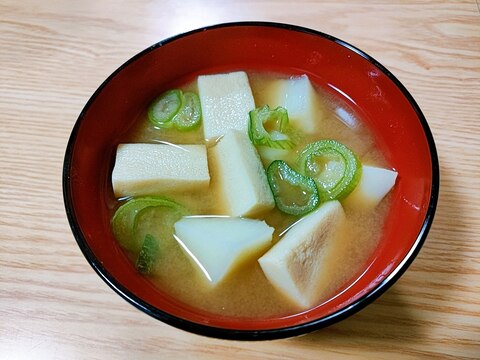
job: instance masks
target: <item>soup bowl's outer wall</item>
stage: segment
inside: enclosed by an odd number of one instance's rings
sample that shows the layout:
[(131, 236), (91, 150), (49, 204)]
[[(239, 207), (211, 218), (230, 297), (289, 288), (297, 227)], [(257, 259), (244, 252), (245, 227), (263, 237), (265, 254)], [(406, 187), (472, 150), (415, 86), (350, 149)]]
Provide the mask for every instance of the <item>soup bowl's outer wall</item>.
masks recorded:
[[(438, 161), (433, 139), (425, 119), (412, 97), (394, 76), (369, 56), (345, 42), (319, 32), (284, 24), (248, 22), (224, 24), (197, 30), (164, 41), (152, 46), (128, 61), (112, 74), (93, 95), (78, 118), (66, 150), (63, 184), (67, 215), (79, 246), (94, 269), (115, 291), (132, 304), (154, 317), (179, 328), (204, 335), (233, 339), (270, 339), (299, 335), (334, 323), (361, 309), (387, 289), (405, 270), (419, 251), (432, 222), (438, 195)], [(230, 71), (234, 70), (271, 71), (288, 74), (307, 74), (316, 85), (332, 93), (337, 92), (359, 112), (374, 134), (388, 162), (399, 174), (392, 196), (392, 203), (380, 244), (357, 279), (349, 284), (333, 299), (312, 309), (292, 316), (263, 319), (238, 319), (209, 314), (177, 301), (153, 286), (137, 273), (113, 237), (110, 225), (113, 198), (110, 179), (117, 143), (133, 124), (139, 111), (162, 91), (182, 84), (200, 74)]]

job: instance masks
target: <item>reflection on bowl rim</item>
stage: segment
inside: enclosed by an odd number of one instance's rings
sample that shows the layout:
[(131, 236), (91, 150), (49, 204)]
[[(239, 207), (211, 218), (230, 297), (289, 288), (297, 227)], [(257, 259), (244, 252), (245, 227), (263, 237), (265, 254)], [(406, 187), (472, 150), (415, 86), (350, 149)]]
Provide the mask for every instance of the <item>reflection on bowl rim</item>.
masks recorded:
[[(118, 294), (132, 305), (153, 317), (175, 327), (194, 333), (224, 339), (249, 340), (258, 340), (277, 339), (301, 335), (330, 325), (348, 317), (362, 309), (377, 298), (396, 282), (409, 266), (419, 252), (426, 238), (433, 221), (439, 193), (439, 163), (433, 136), (425, 118), (418, 105), (408, 91), (394, 75), (376, 60), (364, 52), (344, 41), (330, 35), (311, 29), (295, 25), (271, 22), (233, 22), (208, 26), (170, 37), (149, 47), (132, 57), (118, 68), (104, 81), (90, 98), (82, 110), (74, 126), (67, 145), (63, 167), (63, 193), (66, 212), (73, 234), (82, 252), (92, 267), (103, 280)], [(243, 26), (272, 27), (292, 31), (305, 33), (321, 37), (336, 43), (359, 55), (371, 63), (388, 77), (403, 94), (415, 112), (422, 126), (430, 152), (430, 159), (432, 163), (432, 180), (430, 198), (423, 223), (415, 241), (407, 254), (394, 270), (373, 289), (346, 307), (338, 310), (324, 317), (300, 324), (281, 328), (254, 330), (244, 330), (221, 328), (197, 323), (174, 316), (150, 305), (132, 293), (111, 276), (95, 256), (89, 247), (76, 220), (70, 186), (70, 174), (72, 155), (79, 126), (87, 110), (105, 86), (120, 71), (139, 58), (164, 45), (199, 32), (227, 27), (241, 27)]]

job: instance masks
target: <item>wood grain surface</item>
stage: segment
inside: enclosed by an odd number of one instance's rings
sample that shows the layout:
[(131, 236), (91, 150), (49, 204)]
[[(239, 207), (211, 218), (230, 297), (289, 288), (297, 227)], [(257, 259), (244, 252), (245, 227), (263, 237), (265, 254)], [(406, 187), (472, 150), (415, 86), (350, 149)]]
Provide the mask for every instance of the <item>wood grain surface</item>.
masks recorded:
[[(480, 7), (476, 1), (328, 1), (300, 0), (134, 1), (66, 1), (0, 0), (0, 359), (357, 359), (409, 359), (430, 358), (453, 359), (480, 359)], [(382, 63), (400, 79), (416, 99), (429, 122), (437, 144), (441, 169), (440, 197), (435, 221), (424, 247), (411, 267), (394, 286), (370, 306), (341, 323), (305, 336), (285, 340), (249, 343), (205, 338), (172, 328), (138, 311), (119, 297), (96, 275), (79, 250), (67, 222), (63, 203), (61, 181), (63, 156), (70, 132), (79, 113), (91, 94), (109, 74), (130, 57), (159, 40), (201, 26), (240, 20), (259, 20), (284, 22), (305, 26), (334, 35), (362, 49)]]

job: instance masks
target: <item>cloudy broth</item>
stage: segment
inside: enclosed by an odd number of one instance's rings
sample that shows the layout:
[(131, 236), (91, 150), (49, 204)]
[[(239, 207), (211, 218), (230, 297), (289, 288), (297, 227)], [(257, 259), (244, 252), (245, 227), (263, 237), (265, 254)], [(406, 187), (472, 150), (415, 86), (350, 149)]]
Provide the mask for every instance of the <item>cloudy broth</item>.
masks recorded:
[[(163, 240), (160, 257), (148, 278), (164, 292), (185, 303), (202, 310), (225, 316), (248, 318), (264, 318), (289, 315), (298, 312), (297, 308), (272, 286), (263, 273), (256, 258), (238, 268), (219, 284), (213, 288), (203, 274), (175, 240), (175, 238)], [(371, 210), (362, 211), (354, 208), (344, 207), (346, 215), (345, 235), (350, 247), (346, 258), (333, 259), (334, 266), (330, 268), (331, 276), (331, 283), (319, 304), (334, 296), (339, 290), (356, 280), (369, 259), (380, 238), (384, 220), (389, 206), (388, 194), (377, 207)], [(317, 133), (302, 137), (296, 149), (301, 149), (308, 143), (323, 139), (334, 139), (346, 145), (356, 153), (362, 163), (383, 167), (388, 167), (369, 130), (343, 99), (317, 88), (317, 94), (323, 113), (321, 122)], [(121, 142), (142, 143), (169, 142), (176, 144), (206, 144), (207, 148), (216, 144), (204, 142), (202, 127), (190, 132), (182, 132), (172, 129), (163, 130), (153, 128), (146, 118), (146, 112), (141, 112), (138, 117), (138, 126)], [(221, 215), (221, 206), (222, 200), (218, 194), (216, 181), (213, 177), (208, 191), (158, 194), (174, 200), (188, 208), (192, 215)], [(275, 229), (272, 244), (276, 243), (284, 232), (299, 218), (285, 214), (275, 208), (263, 214), (259, 218)], [(255, 100), (256, 106), (264, 105), (261, 101), (269, 83), (278, 79), (280, 75), (265, 73), (249, 73), (249, 80)], [(195, 81), (182, 87), (183, 90), (191, 90), (197, 92)], [(210, 173), (214, 173), (213, 162), (209, 161)], [(118, 201), (117, 207), (123, 202)], [(133, 264), (135, 259), (131, 256)]]

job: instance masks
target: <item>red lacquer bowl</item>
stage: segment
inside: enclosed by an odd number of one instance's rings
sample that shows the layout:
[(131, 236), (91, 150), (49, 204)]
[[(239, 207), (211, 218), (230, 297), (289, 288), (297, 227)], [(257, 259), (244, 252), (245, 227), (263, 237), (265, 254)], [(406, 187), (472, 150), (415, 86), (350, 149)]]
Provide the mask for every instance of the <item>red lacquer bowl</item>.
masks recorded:
[[(148, 48), (125, 63), (108, 78), (92, 96), (81, 113), (72, 132), (66, 151), (63, 176), (64, 197), (67, 215), (74, 235), (84, 255), (101, 278), (122, 297), (144, 312), (166, 323), (188, 331), (208, 336), (231, 339), (272, 339), (299, 335), (330, 325), (360, 310), (389, 288), (404, 272), (420, 250), (433, 220), (439, 189), (439, 167), (434, 141), (426, 121), (417, 104), (401, 83), (385, 68), (365, 53), (343, 41), (316, 31), (284, 24), (248, 22), (225, 24), (200, 29), (165, 40)], [(111, 195), (110, 176), (119, 139), (131, 128), (139, 111), (161, 91), (186, 82), (203, 73), (239, 70), (271, 71), (289, 74), (307, 74), (315, 84), (335, 92), (362, 114), (389, 163), (400, 174), (392, 195), (392, 205), (386, 221), (383, 237), (360, 277), (346, 287), (330, 301), (308, 311), (286, 317), (251, 320), (222, 317), (203, 312), (179, 302), (154, 287), (137, 273), (113, 237), (110, 225), (110, 205), (108, 199)]]

